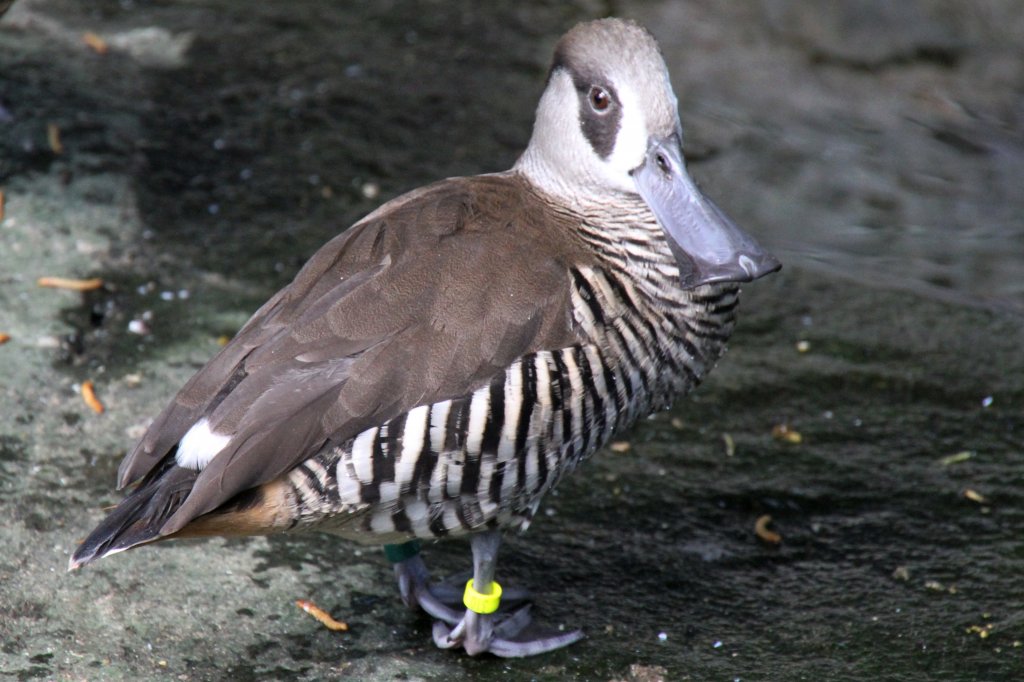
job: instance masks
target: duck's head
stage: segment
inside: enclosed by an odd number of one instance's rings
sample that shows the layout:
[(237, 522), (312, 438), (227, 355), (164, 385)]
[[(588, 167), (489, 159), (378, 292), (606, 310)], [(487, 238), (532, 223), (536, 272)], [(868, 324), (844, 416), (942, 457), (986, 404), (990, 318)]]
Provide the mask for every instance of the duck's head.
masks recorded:
[(642, 198), (664, 230), (670, 247), (678, 263), (683, 287), (689, 288), (713, 282), (753, 280), (781, 268), (780, 263), (737, 226), (697, 188), (685, 169), (677, 99), (671, 86), (668, 71), (654, 38), (642, 27), (622, 19), (604, 19), (577, 25), (558, 42), (546, 88), (539, 103), (532, 139), (516, 167), (542, 189), (572, 205), (595, 201), (614, 202), (616, 197), (624, 195)]

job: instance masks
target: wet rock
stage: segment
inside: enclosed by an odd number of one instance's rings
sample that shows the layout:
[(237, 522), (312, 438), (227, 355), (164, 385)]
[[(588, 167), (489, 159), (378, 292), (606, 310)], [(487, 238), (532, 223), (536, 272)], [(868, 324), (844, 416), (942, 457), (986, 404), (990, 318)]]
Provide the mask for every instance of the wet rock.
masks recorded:
[(918, 59), (953, 66), (965, 45), (959, 13), (948, 3), (919, 0), (830, 0), (810, 3), (799, 0), (768, 0), (765, 4), (766, 16), (773, 29), (808, 52), (814, 60), (832, 61), (858, 68), (872, 69), (891, 63), (899, 63)]

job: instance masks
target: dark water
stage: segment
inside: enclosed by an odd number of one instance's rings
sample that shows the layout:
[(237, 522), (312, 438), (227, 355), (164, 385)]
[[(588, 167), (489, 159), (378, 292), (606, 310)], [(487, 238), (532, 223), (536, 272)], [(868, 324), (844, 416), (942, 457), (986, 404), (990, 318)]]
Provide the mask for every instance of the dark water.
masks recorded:
[(1016, 37), (1024, 21), (1024, 11), (1018, 3), (838, 2), (819, 7), (792, 0), (769, 0), (759, 3), (634, 3), (637, 18), (652, 27), (666, 51), (677, 89), (684, 90), (683, 117), (695, 149), (707, 158), (709, 188), (724, 188), (723, 202), (767, 236), (787, 262), (849, 277), (855, 282), (900, 287), (960, 303), (991, 305), (1024, 313), (1024, 205), (1018, 182), (1024, 169), (1024, 122), (1022, 118), (1024, 62)]

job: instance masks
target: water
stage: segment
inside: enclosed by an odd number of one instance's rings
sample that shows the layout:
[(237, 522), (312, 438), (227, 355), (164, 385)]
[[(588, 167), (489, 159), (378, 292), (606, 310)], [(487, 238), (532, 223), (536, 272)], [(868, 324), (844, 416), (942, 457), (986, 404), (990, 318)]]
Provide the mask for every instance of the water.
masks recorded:
[[(1024, 312), (1024, 154), (1024, 63), (1017, 38), (1024, 12), (1012, 3), (940, 9), (940, 3), (834, 3), (821, 7), (782, 0), (761, 4), (637, 3), (629, 7), (660, 39), (682, 101), (683, 117), (705, 186), (745, 224), (762, 235), (788, 263), (849, 277), (853, 282), (904, 288), (949, 300)], [(852, 26), (871, 27), (862, 33)]]

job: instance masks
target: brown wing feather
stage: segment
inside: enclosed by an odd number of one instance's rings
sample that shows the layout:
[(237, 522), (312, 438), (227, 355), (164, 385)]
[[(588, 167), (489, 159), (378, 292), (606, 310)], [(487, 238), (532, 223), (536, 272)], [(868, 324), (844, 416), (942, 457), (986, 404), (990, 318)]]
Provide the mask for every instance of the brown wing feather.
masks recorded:
[(520, 356), (540, 349), (564, 347), (577, 342), (570, 315), (568, 266), (586, 258), (567, 219), (552, 213), (517, 174), (504, 174), (444, 181), (392, 201), (322, 248), (287, 286), (259, 310), (230, 344), (187, 384), (121, 466), (122, 485), (141, 477), (163, 460), (197, 420), (206, 417), (216, 433), (233, 433), (231, 443), (202, 470), (188, 499), (161, 529), (161, 534), (171, 533), (246, 489), (272, 480), (315, 454), (327, 441), (340, 442), (415, 407), (463, 395), (486, 383)]
[[(357, 285), (378, 271), (366, 259), (369, 254), (362, 247), (362, 234), (374, 225), (362, 223), (330, 241), (315, 254), (291, 283), (268, 300), (249, 320), (230, 342), (185, 384), (171, 403), (160, 413), (141, 440), (120, 465), (118, 480), (121, 488), (141, 478), (154, 468), (181, 439), (193, 424), (218, 405), (250, 369), (246, 364), (253, 353), (267, 357), (291, 334), (303, 334), (312, 341), (319, 335), (315, 334), (316, 319), (297, 326), (295, 322), (303, 313), (316, 312), (316, 304), (322, 302), (333, 290), (340, 298), (346, 286)], [(348, 352), (358, 352), (358, 346), (354, 344)]]

